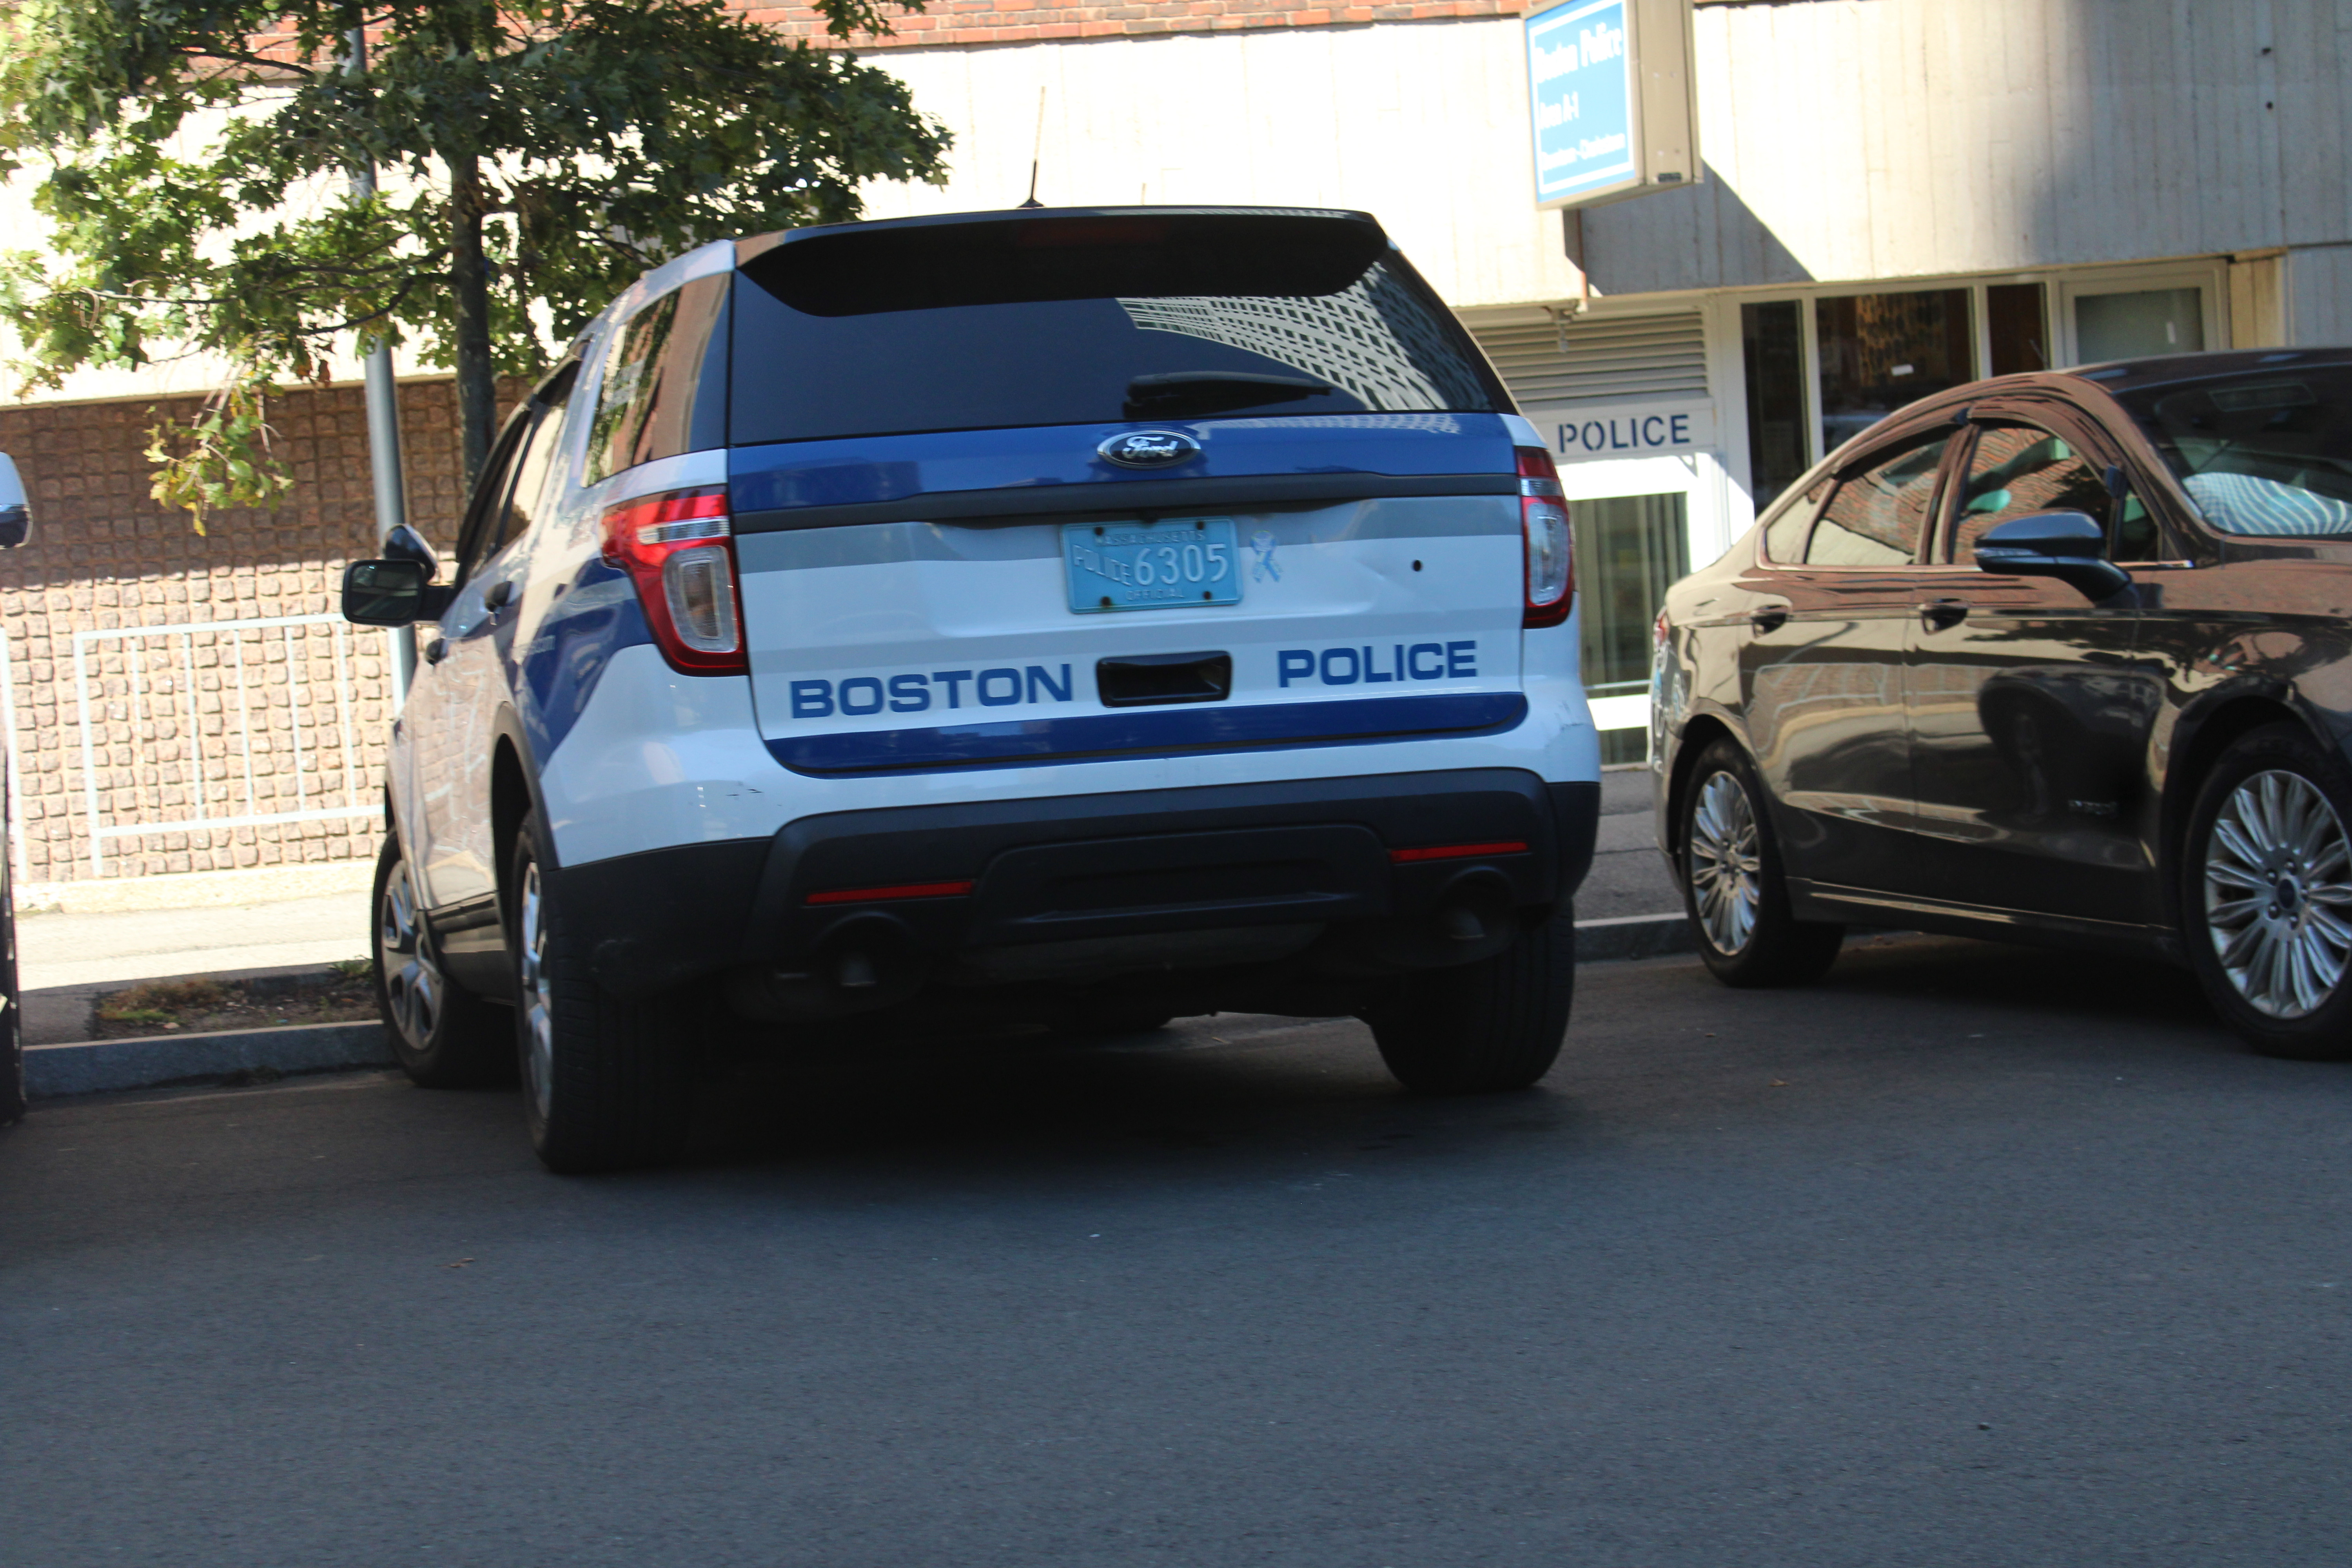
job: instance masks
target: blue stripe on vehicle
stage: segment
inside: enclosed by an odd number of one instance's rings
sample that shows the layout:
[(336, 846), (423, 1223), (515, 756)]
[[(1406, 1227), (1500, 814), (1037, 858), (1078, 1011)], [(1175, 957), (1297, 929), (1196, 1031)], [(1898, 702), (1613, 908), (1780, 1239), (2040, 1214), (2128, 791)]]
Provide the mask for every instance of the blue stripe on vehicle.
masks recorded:
[[(936, 492), (1233, 477), (1370, 474), (1401, 476), (1507, 475), (1515, 471), (1511, 436), (1500, 415), (1430, 413), (1190, 420), (943, 432), (775, 444), (735, 448), (730, 455), (731, 503), (739, 513), (889, 501)], [(1200, 458), (1165, 468), (1128, 470), (1099, 458), (1097, 446), (1113, 435), (1155, 427), (1185, 431), (1202, 443)]]
[(867, 731), (767, 739), (768, 748), (782, 764), (799, 773), (821, 774), (966, 768), (1185, 754), (1255, 749), (1368, 743), (1418, 736), (1501, 731), (1523, 722), (1528, 704), (1519, 693), (1450, 693), (1386, 699), (1201, 707), (887, 731)]
[(520, 656), (518, 711), (536, 756), (543, 762), (551, 755), (587, 707), (601, 676), (617, 652), (628, 647), (652, 644), (653, 638), (633, 584), (624, 571), (592, 557), (538, 628), (537, 636)]

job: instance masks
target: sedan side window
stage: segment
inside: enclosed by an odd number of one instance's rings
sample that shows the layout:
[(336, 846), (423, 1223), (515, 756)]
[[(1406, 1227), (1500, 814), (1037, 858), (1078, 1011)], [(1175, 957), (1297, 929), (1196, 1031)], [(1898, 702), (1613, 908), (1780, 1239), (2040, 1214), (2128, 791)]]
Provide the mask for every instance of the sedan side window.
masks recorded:
[(1874, 454), (1871, 466), (1847, 475), (1816, 523), (1804, 557), (1808, 565), (1880, 567), (1908, 565), (1916, 562), (1933, 502), (1943, 457), (1956, 432), (1945, 429), (1908, 444), (1892, 454)]
[(2113, 502), (2101, 467), (2079, 452), (2069, 441), (2046, 430), (2020, 423), (1982, 426), (1970, 459), (1953, 531), (1952, 560), (1958, 564), (1971, 563), (1976, 542), (1989, 530), (2014, 518), (2057, 510), (2081, 510), (2106, 528)]
[(1808, 532), (1835, 481), (1826, 477), (1800, 495), (1788, 499), (1764, 530), (1764, 559), (1773, 563), (1787, 564), (1803, 562)]

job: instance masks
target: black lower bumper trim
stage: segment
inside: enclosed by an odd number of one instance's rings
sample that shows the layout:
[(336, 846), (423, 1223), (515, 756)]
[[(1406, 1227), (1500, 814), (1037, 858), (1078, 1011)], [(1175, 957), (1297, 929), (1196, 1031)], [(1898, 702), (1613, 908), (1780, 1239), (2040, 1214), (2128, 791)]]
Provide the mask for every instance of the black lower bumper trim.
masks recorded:
[[(771, 838), (689, 846), (565, 868), (551, 874), (551, 895), (565, 900), (569, 922), (585, 935), (600, 983), (620, 996), (645, 996), (739, 966), (798, 973), (864, 931), (911, 963), (1046, 943), (1131, 945), (1159, 933), (1321, 926), (1371, 934), (1371, 951), (1413, 958), (1414, 925), (1453, 907), (1532, 910), (1570, 898), (1590, 866), (1599, 804), (1598, 784), (1549, 784), (1523, 769), (1473, 769), (878, 809), (804, 817)], [(1392, 849), (1496, 844), (1527, 847), (1396, 864)], [(845, 900), (844, 891), (962, 886), (968, 892)]]

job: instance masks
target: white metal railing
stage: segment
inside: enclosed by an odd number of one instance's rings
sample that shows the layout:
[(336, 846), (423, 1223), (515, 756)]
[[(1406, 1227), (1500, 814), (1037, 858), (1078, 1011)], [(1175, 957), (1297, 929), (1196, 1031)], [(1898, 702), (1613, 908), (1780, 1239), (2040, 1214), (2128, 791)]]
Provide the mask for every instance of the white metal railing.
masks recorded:
[[(378, 808), (362, 773), (352, 626), (331, 614), (84, 630), (71, 634), (91, 876), (103, 876), (107, 843), (121, 838), (373, 816)], [(131, 789), (139, 800), (127, 813), (118, 804), (126, 785), (101, 783), (101, 765), (118, 772), (175, 767), (186, 804), (168, 816), (160, 803), (170, 785)], [(92, 695), (93, 649), (119, 644), (122, 666), (96, 679), (121, 689)], [(128, 766), (99, 753), (122, 745), (99, 734), (107, 725), (127, 722), (137, 760)], [(310, 677), (310, 661), (331, 650), (333, 673), (329, 689)], [(282, 667), (284, 703), (274, 702), (269, 670)], [(208, 744), (205, 720), (215, 715), (219, 723)], [(325, 776), (340, 763), (340, 784)]]

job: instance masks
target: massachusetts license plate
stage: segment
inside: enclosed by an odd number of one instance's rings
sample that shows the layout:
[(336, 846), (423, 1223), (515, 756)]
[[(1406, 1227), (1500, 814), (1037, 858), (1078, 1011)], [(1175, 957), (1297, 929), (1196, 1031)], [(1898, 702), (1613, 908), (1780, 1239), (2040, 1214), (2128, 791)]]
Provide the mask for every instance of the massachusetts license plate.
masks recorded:
[(1235, 522), (1231, 518), (1188, 518), (1142, 522), (1064, 525), (1063, 542), (1070, 608), (1077, 614), (1234, 604), (1242, 598)]

